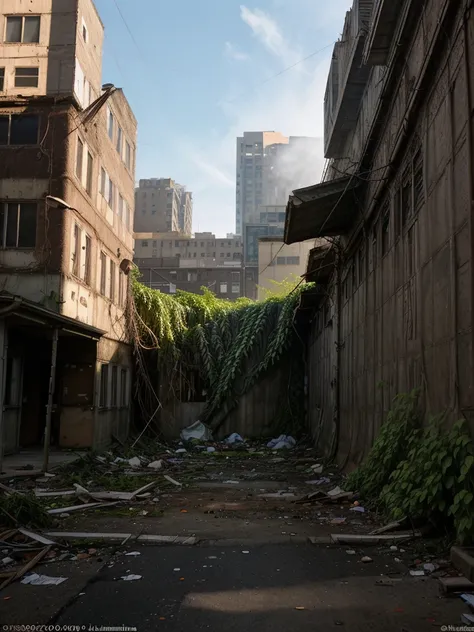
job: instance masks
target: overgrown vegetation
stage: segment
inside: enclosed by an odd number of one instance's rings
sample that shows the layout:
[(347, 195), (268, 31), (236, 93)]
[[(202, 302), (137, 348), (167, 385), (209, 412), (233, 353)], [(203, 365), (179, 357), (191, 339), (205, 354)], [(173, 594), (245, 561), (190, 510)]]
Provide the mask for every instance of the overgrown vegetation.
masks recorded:
[(450, 430), (445, 430), (444, 415), (430, 418), (423, 428), (420, 416), (417, 412), (417, 392), (397, 396), (390, 412), (366, 461), (348, 479), (347, 485), (349, 489), (359, 491), (363, 497), (376, 503), (379, 509), (395, 520), (406, 516), (413, 522), (430, 522), (438, 527), (453, 531), (460, 541), (472, 540), (474, 533), (474, 446), (464, 420), (457, 421)]
[[(166, 376), (173, 396), (182, 391), (193, 374), (198, 374), (206, 393), (207, 406), (201, 419), (216, 428), (222, 423), (226, 416), (237, 404), (240, 397), (246, 393), (264, 376), (277, 367), (283, 368), (288, 380), (287, 388), (275, 395), (281, 397), (280, 422), (288, 430), (288, 421), (294, 426), (303, 421), (303, 347), (295, 322), (295, 313), (301, 294), (308, 288), (308, 284), (302, 284), (288, 293), (259, 302), (242, 299), (233, 302), (219, 298), (203, 287), (203, 295), (197, 295), (179, 291), (174, 295), (166, 295), (146, 287), (135, 278), (133, 285), (133, 311), (134, 335), (139, 357), (143, 349), (156, 351), (155, 355), (147, 354), (148, 369), (152, 357), (161, 376)], [(146, 371), (143, 361), (138, 371)]]
[(0, 524), (10, 527), (24, 526), (29, 525), (33, 527), (48, 527), (52, 522), (51, 517), (46, 511), (45, 507), (37, 497), (32, 493), (14, 493), (12, 494), (4, 493), (0, 495)]

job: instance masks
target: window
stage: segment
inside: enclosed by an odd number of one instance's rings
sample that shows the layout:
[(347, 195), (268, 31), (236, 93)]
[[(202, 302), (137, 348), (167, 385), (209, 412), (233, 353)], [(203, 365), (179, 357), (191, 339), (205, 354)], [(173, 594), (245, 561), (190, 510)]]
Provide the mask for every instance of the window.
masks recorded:
[(233, 294), (237, 294), (240, 293), (240, 283), (237, 283), (233, 282), (231, 286), (231, 290)]
[(36, 244), (37, 203), (6, 203), (1, 205), (0, 212), (0, 247), (5, 248), (34, 248)]
[(147, 240), (143, 240), (141, 245), (143, 246), (141, 247), (148, 247), (148, 242)]
[(108, 196), (107, 201), (110, 208), (113, 209), (114, 207), (114, 191), (115, 187), (113, 182), (109, 177)]
[(123, 136), (123, 132), (120, 126), (118, 126), (117, 133), (117, 137), (116, 148), (121, 158), (122, 154)]
[(227, 283), (225, 282), (221, 282), (219, 288), (220, 286), (220, 293), (222, 294), (226, 294), (227, 292)]
[(37, 115), (8, 115), (6, 116), (0, 116), (0, 145), (35, 145), (38, 143), (39, 119)]
[(123, 220), (124, 202), (124, 200), (121, 194), (119, 194), (118, 203), (118, 214), (119, 218)]
[(81, 231), (78, 225), (76, 224), (74, 225), (73, 244), (72, 261), (73, 265), (72, 268), (72, 272), (74, 276), (79, 277), (80, 273), (81, 251)]
[(126, 226), (129, 230), (131, 223), (131, 210), (129, 205), (127, 203), (126, 206), (126, 215), (125, 220)]
[(188, 282), (196, 282), (197, 280), (197, 272), (188, 272), (187, 274), (187, 278)]
[(115, 301), (116, 271), (116, 266), (114, 261), (110, 260), (110, 298), (113, 303)]
[(82, 20), (82, 34), (83, 40), (86, 44), (88, 41), (88, 30), (86, 24), (84, 20)]
[(300, 257), (298, 256), (289, 256), (286, 261), (287, 265), (299, 265), (300, 263)]
[(178, 247), (180, 246), (180, 241), (178, 240), (175, 241), (175, 246)]
[(93, 168), (93, 158), (90, 152), (88, 152), (87, 157), (87, 163), (86, 186), (86, 192), (90, 195), (92, 194), (92, 190)]
[(106, 267), (107, 257), (105, 253), (101, 251), (100, 258), (100, 293), (105, 296), (106, 292)]
[(286, 265), (286, 257), (280, 257), (282, 256), (278, 257), (277, 257), (276, 261), (277, 265)]
[(224, 257), (224, 253), (221, 252), (220, 255), (221, 259), (222, 258)]
[(99, 405), (100, 408), (106, 408), (108, 404), (108, 364), (101, 364), (100, 377)]
[(120, 403), (121, 407), (127, 407), (128, 403), (128, 394), (127, 385), (128, 387), (127, 373), (128, 373), (126, 368), (121, 368), (120, 391)]
[(231, 254), (232, 253), (227, 252), (229, 253), (226, 253), (226, 257), (229, 258), (230, 258)]
[(123, 272), (119, 268), (119, 287), (118, 304), (119, 306), (123, 306), (125, 301), (124, 296), (125, 296), (124, 287), (125, 276)]
[(125, 141), (125, 162), (126, 166), (130, 171), (132, 168), (132, 152), (131, 145), (127, 142), (129, 141)]
[(118, 383), (118, 368), (115, 364), (111, 368), (111, 406), (113, 408), (117, 407)]
[(76, 166), (75, 170), (77, 178), (82, 181), (83, 164), (84, 145), (82, 141), (78, 136), (77, 140), (76, 161)]
[(107, 127), (108, 131), (108, 135), (111, 140), (113, 140), (114, 128), (114, 118), (113, 114), (110, 109), (107, 110), (108, 116)]
[(38, 87), (39, 75), (39, 67), (17, 67), (15, 70), (15, 87)]
[(91, 281), (91, 265), (92, 261), (91, 256), (91, 239), (87, 234), (85, 237), (85, 244), (84, 248), (85, 252), (84, 271), (84, 280), (86, 284), (90, 285)]
[(201, 253), (201, 257), (205, 257), (205, 253)]
[(5, 70), (4, 68), (0, 68), (0, 92), (4, 91), (4, 84)]
[(107, 176), (105, 169), (101, 166), (101, 170), (100, 189), (100, 193), (105, 197), (106, 184)]
[(40, 25), (40, 16), (8, 16), (6, 22), (6, 36), (5, 41), (8, 43), (39, 43)]

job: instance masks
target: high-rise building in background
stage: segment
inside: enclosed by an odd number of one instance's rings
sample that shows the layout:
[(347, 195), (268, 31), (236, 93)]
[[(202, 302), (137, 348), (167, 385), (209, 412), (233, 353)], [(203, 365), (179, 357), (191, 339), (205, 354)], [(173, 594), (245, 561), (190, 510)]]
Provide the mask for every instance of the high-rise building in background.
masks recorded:
[(192, 194), (186, 191), (186, 187), (177, 183), (170, 178), (152, 178), (150, 179), (141, 179), (135, 193), (135, 209), (134, 228), (135, 232), (178, 232), (183, 234), (190, 235), (192, 230), (192, 209), (193, 205)]
[(242, 235), (245, 270), (245, 294), (251, 298), (256, 298), (256, 285), (258, 277), (258, 238), (269, 236), (283, 236), (285, 217), (285, 211), (288, 197), (294, 189), (311, 185), (317, 177), (323, 153), (322, 140), (308, 137), (287, 137), (278, 132), (267, 131), (265, 132), (244, 132), (243, 136), (237, 138), (236, 189), (236, 233)]

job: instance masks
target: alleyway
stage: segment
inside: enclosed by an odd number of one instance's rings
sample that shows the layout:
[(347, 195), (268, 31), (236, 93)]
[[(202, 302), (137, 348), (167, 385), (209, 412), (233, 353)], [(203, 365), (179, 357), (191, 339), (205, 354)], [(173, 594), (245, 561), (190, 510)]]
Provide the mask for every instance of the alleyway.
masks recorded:
[[(409, 569), (415, 558), (428, 559), (425, 544), (411, 540), (390, 551), (391, 541), (383, 546), (329, 545), (330, 533), (366, 534), (380, 525), (370, 512), (353, 511), (352, 502), (323, 504), (303, 501), (306, 494), (342, 484), (335, 471), (314, 475), (310, 467), (317, 462), (311, 449), (280, 452), (224, 452), (200, 455), (194, 452), (169, 456), (166, 473), (183, 486), (178, 488), (163, 477), (163, 470), (152, 475), (158, 482), (157, 495), (145, 501), (75, 514), (59, 520), (57, 530), (133, 534), (126, 544), (103, 548), (89, 540), (83, 547), (98, 546), (98, 554), (83, 559), (55, 561), (36, 572), (69, 578), (60, 586), (26, 586), (17, 582), (1, 595), (10, 599), (0, 602), (2, 623), (54, 623), (64, 625), (130, 626), (141, 632), (172, 630), (328, 630), (342, 626), (352, 630), (422, 631), (446, 624), (459, 625), (461, 614), (466, 610), (459, 599), (440, 597), (437, 578), (410, 576)], [(144, 546), (133, 539), (140, 535), (196, 537), (195, 544), (185, 546)], [(331, 479), (319, 485), (307, 483), (324, 477)], [(140, 579), (124, 582), (122, 576), (139, 575)], [(148, 481), (149, 473), (130, 479)], [(362, 562), (367, 555), (372, 561)]]

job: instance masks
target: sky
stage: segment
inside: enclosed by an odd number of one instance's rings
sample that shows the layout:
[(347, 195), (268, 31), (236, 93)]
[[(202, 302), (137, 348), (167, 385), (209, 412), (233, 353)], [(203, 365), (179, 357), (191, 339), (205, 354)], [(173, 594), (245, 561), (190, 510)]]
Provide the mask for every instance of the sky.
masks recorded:
[[(123, 88), (138, 121), (137, 178), (171, 177), (192, 192), (194, 200), (193, 231), (210, 231), (221, 237), (235, 231), (235, 179), (236, 137), (247, 131), (276, 130), (286, 135), (323, 137), (323, 100), (333, 45), (342, 32), (345, 14), (353, 0), (251, 0), (243, 5), (241, 0), (119, 0), (94, 0), (105, 26), (103, 81)], [(324, 165), (323, 153), (314, 163), (314, 183), (319, 182)]]

